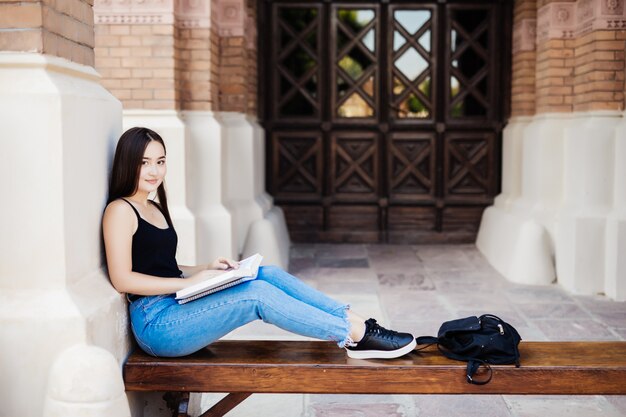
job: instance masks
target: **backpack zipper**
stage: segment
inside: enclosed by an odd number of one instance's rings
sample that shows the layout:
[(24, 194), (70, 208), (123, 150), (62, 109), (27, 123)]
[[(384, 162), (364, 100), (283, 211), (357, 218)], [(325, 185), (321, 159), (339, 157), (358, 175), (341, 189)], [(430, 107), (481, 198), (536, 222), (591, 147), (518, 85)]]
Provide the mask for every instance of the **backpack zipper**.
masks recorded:
[(504, 335), (504, 329), (502, 324), (498, 324), (497, 326), (499, 329), (500, 334), (503, 335)]

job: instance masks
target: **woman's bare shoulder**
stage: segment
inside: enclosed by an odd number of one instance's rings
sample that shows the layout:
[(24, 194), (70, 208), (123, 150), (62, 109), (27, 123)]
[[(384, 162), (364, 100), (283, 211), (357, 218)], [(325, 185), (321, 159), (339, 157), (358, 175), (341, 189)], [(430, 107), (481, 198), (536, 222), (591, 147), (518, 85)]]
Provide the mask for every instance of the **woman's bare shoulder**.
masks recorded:
[(103, 222), (112, 221), (116, 222), (119, 221), (131, 221), (135, 216), (134, 212), (132, 208), (129, 204), (121, 199), (117, 199), (108, 204), (105, 210), (103, 217)]

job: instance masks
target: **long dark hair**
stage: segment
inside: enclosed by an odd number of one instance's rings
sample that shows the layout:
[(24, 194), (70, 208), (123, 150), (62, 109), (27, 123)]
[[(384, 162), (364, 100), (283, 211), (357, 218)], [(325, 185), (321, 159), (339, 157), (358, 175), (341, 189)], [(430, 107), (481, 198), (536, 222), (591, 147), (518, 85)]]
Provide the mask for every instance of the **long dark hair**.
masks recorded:
[[(134, 127), (123, 133), (118, 142), (116, 149), (110, 178), (109, 193), (107, 204), (119, 198), (126, 197), (133, 195), (137, 190), (141, 166), (146, 148), (151, 141), (156, 141), (160, 143), (165, 151), (165, 145), (163, 140), (156, 132), (144, 127)], [(157, 190), (158, 202), (168, 224), (172, 227), (172, 223), (167, 204), (167, 198), (164, 183), (161, 183)]]

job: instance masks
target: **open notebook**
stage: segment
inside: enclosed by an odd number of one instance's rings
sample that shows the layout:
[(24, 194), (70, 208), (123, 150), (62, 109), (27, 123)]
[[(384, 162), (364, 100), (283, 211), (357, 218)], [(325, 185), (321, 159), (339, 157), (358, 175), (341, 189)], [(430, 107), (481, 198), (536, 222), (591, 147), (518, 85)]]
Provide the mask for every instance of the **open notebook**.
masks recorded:
[(227, 270), (223, 273), (189, 287), (183, 289), (176, 292), (176, 299), (180, 305), (213, 293), (256, 278), (263, 257), (258, 253), (239, 262), (239, 268)]

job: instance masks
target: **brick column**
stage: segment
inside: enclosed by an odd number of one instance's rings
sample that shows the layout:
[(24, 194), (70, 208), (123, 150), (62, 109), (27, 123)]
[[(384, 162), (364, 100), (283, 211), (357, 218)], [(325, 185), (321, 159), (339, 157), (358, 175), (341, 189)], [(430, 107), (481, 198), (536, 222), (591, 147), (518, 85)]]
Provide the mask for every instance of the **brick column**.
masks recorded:
[(537, 21), (537, 52), (536, 75), (536, 113), (564, 112), (572, 112), (574, 75), (574, 43), (575, 1), (563, 2), (548, 0), (540, 0), (538, 4)]
[(219, 80), (218, 84), (219, 94), (219, 110), (224, 111), (234, 111), (256, 116), (257, 107), (257, 63), (256, 0), (221, 0), (214, 2), (217, 32), (219, 36)]
[(93, 0), (69, 0), (56, 2), (42, 1), (31, 1), (27, 2), (7, 1), (0, 3), (0, 35), (0, 51), (26, 51), (61, 57), (83, 65), (94, 66), (94, 51), (93, 14), (92, 10)]
[(579, 0), (577, 4), (577, 20), (575, 50), (574, 111), (615, 110), (624, 110), (624, 48), (626, 36), (626, 12), (623, 0)]
[(536, 0), (520, 0), (515, 2), (514, 6), (512, 66), (512, 91), (511, 116), (518, 116), (533, 115), (535, 111), (536, 54)]

